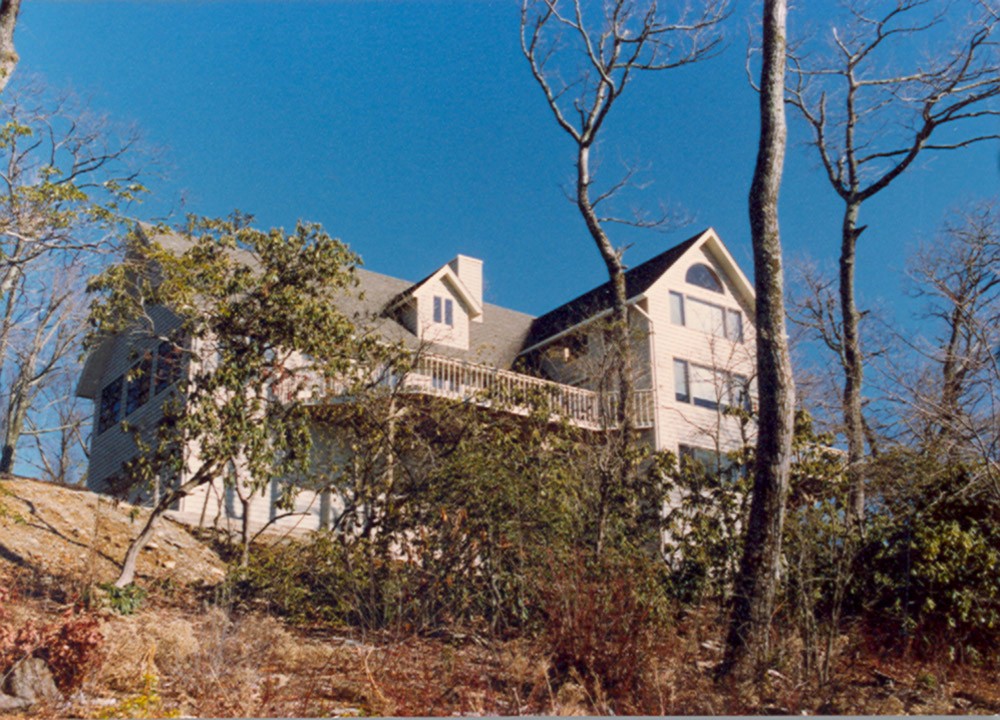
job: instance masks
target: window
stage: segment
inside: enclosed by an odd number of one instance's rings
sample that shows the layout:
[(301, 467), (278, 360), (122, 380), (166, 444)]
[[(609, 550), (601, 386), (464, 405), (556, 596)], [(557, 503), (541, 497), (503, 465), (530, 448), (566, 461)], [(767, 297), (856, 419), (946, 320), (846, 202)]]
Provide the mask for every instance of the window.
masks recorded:
[(691, 297), (686, 298), (682, 294), (670, 291), (670, 302), (671, 322), (676, 325), (682, 325), (737, 342), (743, 342), (743, 330), (742, 313), (738, 310), (729, 309)]
[(724, 310), (722, 307), (692, 298), (687, 298), (687, 325), (691, 327), (722, 338), (725, 334)]
[(688, 375), (688, 364), (686, 361), (674, 359), (674, 373), (675, 397), (678, 402), (690, 403), (690, 395)]
[(687, 283), (718, 293), (723, 293), (723, 287), (721, 282), (715, 271), (705, 264), (695, 264), (687, 271), (685, 279)]
[(742, 342), (744, 338), (743, 333), (742, 315), (738, 310), (726, 309), (726, 319), (725, 334), (727, 338), (736, 342)]
[(670, 294), (671, 323), (682, 326), (686, 324), (685, 319), (684, 296), (679, 293), (671, 291)]
[(180, 378), (181, 370), (181, 358), (179, 348), (173, 341), (162, 341), (157, 350), (157, 359), (155, 375), (154, 394), (159, 394), (173, 384)]
[(148, 352), (144, 358), (130, 369), (127, 376), (126, 402), (125, 413), (126, 417), (143, 405), (149, 400), (153, 358)]
[(454, 326), (453, 301), (451, 298), (444, 298), (440, 296), (434, 296), (433, 301), (433, 321), (438, 324), (444, 324), (450, 326)]
[(684, 445), (680, 445), (679, 450), (681, 467), (685, 469), (692, 469), (700, 471), (706, 475), (727, 483), (735, 483), (738, 478), (747, 472), (747, 468), (739, 465), (733, 460), (725, 455), (720, 455), (717, 450)]
[(750, 385), (748, 378), (735, 374), (729, 374), (728, 379), (728, 395), (725, 401), (730, 407), (740, 408), (749, 412), (752, 408)]
[(689, 403), (708, 409), (715, 410), (720, 408), (739, 407), (747, 410), (751, 408), (749, 381), (743, 376), (689, 363), (684, 360), (674, 359), (674, 370), (675, 398), (678, 402)]
[(725, 381), (720, 386), (720, 373), (710, 368), (690, 364), (689, 371), (691, 390), (691, 402), (696, 406), (714, 410), (720, 407), (720, 396), (724, 395)]
[(101, 396), (98, 424), (98, 433), (102, 433), (121, 419), (122, 395), (124, 383), (124, 376), (120, 375), (103, 389)]

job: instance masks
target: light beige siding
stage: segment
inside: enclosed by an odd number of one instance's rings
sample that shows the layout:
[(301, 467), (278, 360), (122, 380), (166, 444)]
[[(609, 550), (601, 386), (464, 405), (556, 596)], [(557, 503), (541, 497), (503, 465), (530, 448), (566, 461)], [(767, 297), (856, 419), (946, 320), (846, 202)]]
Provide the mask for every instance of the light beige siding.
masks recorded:
[[(752, 311), (739, 296), (738, 290), (707, 247), (703, 245), (694, 249), (671, 267), (646, 293), (648, 310), (653, 326), (653, 354), (655, 358), (657, 418), (656, 449), (677, 451), (681, 444), (713, 449), (729, 450), (741, 444), (740, 423), (722, 412), (675, 400), (674, 358), (699, 366), (716, 369), (750, 378), (754, 373), (753, 354), (754, 344)], [(724, 308), (741, 311), (743, 322), (743, 341), (738, 343), (707, 330), (673, 324), (671, 317), (671, 291)], [(704, 263), (715, 269), (723, 283), (724, 292), (721, 294), (687, 283), (685, 277), (689, 268), (696, 263)]]

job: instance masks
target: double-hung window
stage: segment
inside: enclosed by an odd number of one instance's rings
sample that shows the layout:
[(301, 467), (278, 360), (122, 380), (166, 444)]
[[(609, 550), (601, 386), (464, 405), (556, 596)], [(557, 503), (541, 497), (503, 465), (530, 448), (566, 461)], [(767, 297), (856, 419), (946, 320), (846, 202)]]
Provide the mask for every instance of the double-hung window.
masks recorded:
[(150, 392), (153, 360), (149, 352), (141, 361), (137, 363), (129, 370), (127, 382), (125, 416), (129, 415), (148, 401), (150, 396)]
[(98, 421), (98, 433), (103, 432), (119, 421), (121, 417), (123, 388), (125, 380), (122, 374), (111, 382), (102, 390)]
[(741, 312), (691, 297), (687, 297), (680, 293), (671, 291), (669, 295), (671, 320), (672, 324), (690, 327), (718, 337), (724, 337), (735, 342), (743, 342), (743, 324)]
[(746, 377), (732, 373), (690, 363), (686, 360), (674, 359), (674, 372), (675, 398), (677, 402), (686, 403), (712, 410), (731, 407), (738, 407), (750, 410), (750, 398), (749, 383)]
[(452, 299), (439, 296), (433, 296), (433, 321), (437, 324), (444, 324), (450, 327), (454, 326), (454, 304)]

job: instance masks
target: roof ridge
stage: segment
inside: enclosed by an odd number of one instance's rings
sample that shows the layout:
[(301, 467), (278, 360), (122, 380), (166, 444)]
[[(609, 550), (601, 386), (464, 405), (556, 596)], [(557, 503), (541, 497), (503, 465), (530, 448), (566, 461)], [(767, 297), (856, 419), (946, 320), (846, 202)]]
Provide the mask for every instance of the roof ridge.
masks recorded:
[[(613, 300), (611, 279), (587, 291), (575, 298), (537, 317), (532, 325), (525, 347), (529, 348), (611, 306)], [(626, 296), (630, 299), (644, 292), (692, 246), (711, 229), (707, 228), (688, 238), (625, 272)]]

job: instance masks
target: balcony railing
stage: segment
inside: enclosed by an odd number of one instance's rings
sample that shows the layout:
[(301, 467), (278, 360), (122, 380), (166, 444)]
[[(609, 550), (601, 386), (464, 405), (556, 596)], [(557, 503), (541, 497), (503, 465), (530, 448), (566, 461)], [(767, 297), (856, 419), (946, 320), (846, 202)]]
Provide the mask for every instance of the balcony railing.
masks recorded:
[[(522, 374), (434, 354), (422, 354), (402, 380), (401, 392), (434, 396), (477, 403), (500, 408), (518, 414), (526, 414), (528, 404), (532, 401), (545, 403), (555, 417), (565, 417), (573, 425), (594, 429), (602, 428), (602, 420), (608, 423), (615, 413), (616, 398), (608, 393), (603, 394), (605, 412), (602, 419), (601, 408), (602, 394), (594, 391), (537, 378)], [(648, 389), (636, 391), (633, 398), (633, 420), (637, 428), (651, 428), (655, 420), (653, 391)], [(343, 384), (334, 382), (326, 385), (326, 397), (343, 395), (347, 391)]]

